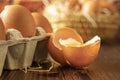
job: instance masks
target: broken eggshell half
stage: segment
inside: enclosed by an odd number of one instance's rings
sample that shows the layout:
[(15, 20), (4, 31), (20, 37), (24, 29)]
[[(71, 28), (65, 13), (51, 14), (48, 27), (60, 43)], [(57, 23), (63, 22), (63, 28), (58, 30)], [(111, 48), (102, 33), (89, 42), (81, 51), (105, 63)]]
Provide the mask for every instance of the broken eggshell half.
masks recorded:
[(64, 56), (64, 53), (62, 47), (62, 46), (59, 41), (59, 39), (63, 38), (62, 39), (72, 38), (80, 42), (81, 45), (83, 42), (83, 40), (82, 39), (76, 31), (70, 28), (66, 27), (64, 28), (59, 29), (51, 34), (48, 45), (48, 49), (51, 56), (54, 60), (63, 65), (68, 65), (68, 62), (67, 64), (66, 60)]
[[(66, 39), (60, 39), (59, 41), (62, 46), (62, 51), (63, 49), (64, 56), (66, 60), (69, 65), (74, 67), (79, 68), (87, 67), (94, 61), (98, 54), (100, 47), (100, 41), (101, 43), (100, 38), (99, 36), (96, 36), (94, 37), (90, 40), (82, 44), (78, 44), (81, 42), (78, 42), (74, 39), (71, 40), (71, 42), (70, 42), (70, 38), (65, 40)], [(64, 42), (68, 42), (67, 44)]]

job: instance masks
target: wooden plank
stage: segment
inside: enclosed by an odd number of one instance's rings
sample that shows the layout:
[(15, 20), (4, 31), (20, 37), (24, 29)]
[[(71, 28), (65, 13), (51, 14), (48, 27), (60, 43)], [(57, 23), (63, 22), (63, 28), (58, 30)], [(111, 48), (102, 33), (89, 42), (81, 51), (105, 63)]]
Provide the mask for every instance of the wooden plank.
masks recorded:
[(91, 80), (87, 74), (85, 73), (80, 73), (82, 72), (78, 69), (77, 69), (70, 67), (60, 67), (61, 71), (61, 72), (64, 76), (65, 80)]
[(119, 63), (120, 59), (120, 44), (116, 43), (118, 44), (103, 45), (102, 46), (102, 47), (98, 56), (98, 57), (94, 63), (94, 65), (93, 63), (90, 67), (89, 65), (88, 74), (92, 80), (120, 80), (120, 61)]
[(64, 78), (64, 80), (73, 80), (73, 79), (70, 72), (69, 71), (68, 67), (60, 67), (61, 73), (63, 74)]

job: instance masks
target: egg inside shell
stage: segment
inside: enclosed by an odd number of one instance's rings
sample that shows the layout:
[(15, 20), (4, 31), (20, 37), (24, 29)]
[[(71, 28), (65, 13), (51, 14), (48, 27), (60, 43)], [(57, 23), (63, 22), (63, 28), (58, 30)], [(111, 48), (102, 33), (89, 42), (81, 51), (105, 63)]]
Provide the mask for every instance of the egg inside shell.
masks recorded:
[(7, 7), (6, 5), (4, 9), (1, 13), (1, 15), (0, 15), (3, 22), (5, 26), (6, 30), (9, 29), (13, 28), (18, 30), (22, 33), (23, 37), (30, 37), (35, 36), (36, 32), (36, 28), (34, 20), (29, 10), (26, 8), (22, 6), (18, 5), (7, 5)]

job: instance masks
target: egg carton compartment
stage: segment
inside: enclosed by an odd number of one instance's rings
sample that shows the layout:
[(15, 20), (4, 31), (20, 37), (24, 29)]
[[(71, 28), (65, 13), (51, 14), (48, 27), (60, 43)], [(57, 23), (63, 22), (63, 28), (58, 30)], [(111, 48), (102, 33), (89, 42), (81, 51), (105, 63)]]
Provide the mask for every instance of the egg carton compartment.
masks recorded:
[(15, 41), (9, 40), (5, 41), (1, 40), (0, 43), (0, 75), (1, 77), (4, 66), (6, 58), (8, 51), (8, 47), (17, 43), (13, 42)]
[[(48, 48), (48, 43), (49, 37), (47, 38), (42, 38), (38, 39), (35, 51), (33, 61), (33, 63), (37, 63), (39, 67), (39, 63), (45, 60), (48, 60), (49, 59)], [(46, 35), (46, 32), (42, 29), (38, 27), (37, 30), (37, 34), (35, 35)], [(50, 34), (47, 34), (47, 36), (50, 36)], [(44, 39), (44, 40), (43, 41), (43, 39)]]
[(39, 63), (41, 61), (47, 58), (48, 58), (48, 52), (47, 47), (48, 39), (43, 39), (45, 40), (41, 40), (37, 42), (36, 48), (34, 56), (33, 62)]
[(0, 41), (0, 77), (2, 73), (5, 60), (8, 48), (8, 42), (6, 41)]
[[(41, 44), (43, 43), (41, 42), (49, 38), (49, 35), (47, 33), (46, 34), (42, 28), (37, 28), (37, 32), (36, 36), (29, 38), (23, 38), (20, 32), (14, 29), (15, 30), (11, 29), (13, 30), (8, 30), (7, 35), (7, 37), (9, 40), (13, 40), (14, 42), (14, 44), (8, 47), (8, 49), (5, 62), (4, 69), (12, 70), (19, 69), (26, 69), (31, 66), (32, 62), (33, 62), (33, 58), (35, 58), (34, 55), (36, 54), (37, 46), (38, 42), (41, 41), (40, 45)], [(41, 53), (40, 51), (39, 53)]]

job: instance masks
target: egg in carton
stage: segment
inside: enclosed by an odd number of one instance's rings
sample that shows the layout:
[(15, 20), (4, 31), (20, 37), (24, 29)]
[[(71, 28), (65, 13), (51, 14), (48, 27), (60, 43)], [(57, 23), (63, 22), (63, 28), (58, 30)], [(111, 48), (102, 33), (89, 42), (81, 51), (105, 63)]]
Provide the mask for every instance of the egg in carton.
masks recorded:
[[(10, 40), (14, 41), (14, 44), (8, 47), (8, 49), (5, 62), (4, 69), (14, 70), (17, 69), (26, 69), (31, 66), (31, 65), (33, 61), (34, 56), (36, 53), (34, 52), (38, 52), (35, 50), (38, 50), (37, 47), (38, 42), (41, 41), (45, 41), (43, 40), (48, 39), (49, 35), (45, 33), (43, 33), (44, 30), (43, 29), (39, 27), (38, 29), (37, 27), (37, 32), (40, 33), (35, 36), (30, 38), (23, 38), (22, 34), (17, 30), (13, 29), (9, 29), (7, 32), (7, 36), (8, 40)], [(39, 53), (41, 53), (40, 51)]]

